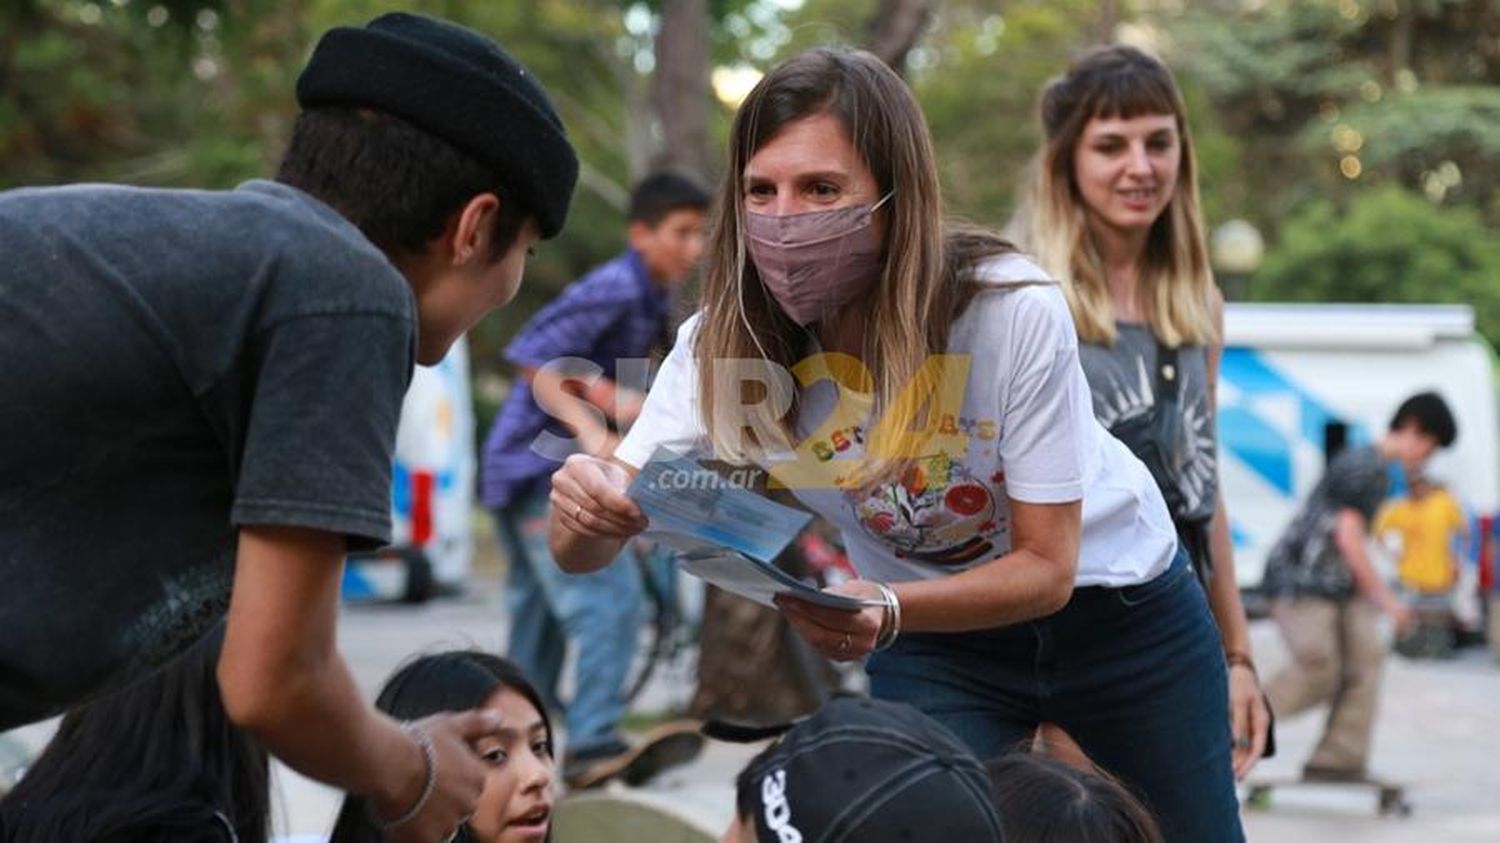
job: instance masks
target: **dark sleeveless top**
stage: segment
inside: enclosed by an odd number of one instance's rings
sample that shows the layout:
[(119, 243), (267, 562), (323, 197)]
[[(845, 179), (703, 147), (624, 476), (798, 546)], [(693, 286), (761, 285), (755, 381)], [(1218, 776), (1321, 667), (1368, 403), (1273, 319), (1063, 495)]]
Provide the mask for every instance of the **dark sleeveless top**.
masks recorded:
[[(1117, 322), (1117, 338), (1112, 346), (1079, 342), (1079, 357), (1091, 390), (1094, 414), (1106, 430), (1126, 419), (1148, 412), (1155, 403), (1157, 340), (1148, 326), (1136, 323)], [(1208, 393), (1207, 355), (1204, 346), (1183, 346), (1178, 349), (1179, 397), (1187, 457), (1181, 470), (1174, 473), (1173, 481), (1191, 511), (1210, 516), (1215, 505), (1218, 480), (1216, 435), (1211, 397)]]

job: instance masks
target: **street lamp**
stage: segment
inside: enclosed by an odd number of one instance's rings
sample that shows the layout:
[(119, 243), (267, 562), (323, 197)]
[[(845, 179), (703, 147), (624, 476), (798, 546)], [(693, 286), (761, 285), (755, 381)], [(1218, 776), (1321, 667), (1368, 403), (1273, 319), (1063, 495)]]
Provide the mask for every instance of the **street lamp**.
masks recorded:
[(1213, 232), (1211, 240), (1211, 261), (1220, 279), (1226, 298), (1232, 300), (1242, 300), (1247, 297), (1249, 277), (1259, 268), (1264, 254), (1264, 241), (1258, 229), (1251, 223), (1242, 219), (1233, 219), (1222, 224)]

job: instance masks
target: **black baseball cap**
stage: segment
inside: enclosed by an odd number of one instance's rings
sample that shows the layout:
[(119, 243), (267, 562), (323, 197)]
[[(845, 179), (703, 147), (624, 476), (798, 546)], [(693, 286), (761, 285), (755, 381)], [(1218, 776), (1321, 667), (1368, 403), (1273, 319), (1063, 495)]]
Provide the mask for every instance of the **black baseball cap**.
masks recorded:
[(836, 698), (811, 717), (784, 727), (745, 729), (710, 722), (703, 730), (711, 737), (734, 740), (756, 739), (785, 728), (780, 740), (749, 763), (738, 779), (736, 804), (743, 821), (753, 829), (758, 843), (916, 843), (1001, 843), (1001, 822), (990, 798), (988, 777), (981, 762), (947, 729), (907, 704), (859, 698)]

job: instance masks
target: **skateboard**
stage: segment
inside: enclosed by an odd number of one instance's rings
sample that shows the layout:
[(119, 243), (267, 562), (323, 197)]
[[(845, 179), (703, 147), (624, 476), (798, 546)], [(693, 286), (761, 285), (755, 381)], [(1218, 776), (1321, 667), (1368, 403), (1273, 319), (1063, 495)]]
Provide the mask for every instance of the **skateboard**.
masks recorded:
[(1384, 816), (1409, 817), (1414, 807), (1406, 798), (1404, 785), (1376, 779), (1329, 780), (1287, 777), (1283, 778), (1254, 780), (1248, 782), (1248, 791), (1245, 801), (1247, 807), (1260, 810), (1271, 808), (1272, 794), (1275, 789), (1300, 788), (1366, 789), (1376, 792), (1378, 799), (1378, 814)]
[(626, 753), (601, 761), (569, 780), (568, 784), (571, 790), (582, 790), (600, 787), (613, 780), (619, 780), (631, 787), (641, 786), (666, 770), (691, 762), (702, 752), (705, 742), (696, 722), (677, 722), (662, 725), (648, 732)]

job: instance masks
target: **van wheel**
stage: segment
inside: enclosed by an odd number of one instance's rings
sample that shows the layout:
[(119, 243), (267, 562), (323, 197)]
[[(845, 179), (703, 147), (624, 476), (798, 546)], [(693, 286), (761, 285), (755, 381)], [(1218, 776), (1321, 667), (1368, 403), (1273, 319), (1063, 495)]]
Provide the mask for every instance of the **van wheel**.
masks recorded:
[(401, 554), (406, 570), (406, 580), (401, 602), (408, 604), (423, 604), (434, 596), (435, 580), (431, 563), (425, 553), (420, 549), (403, 549)]

